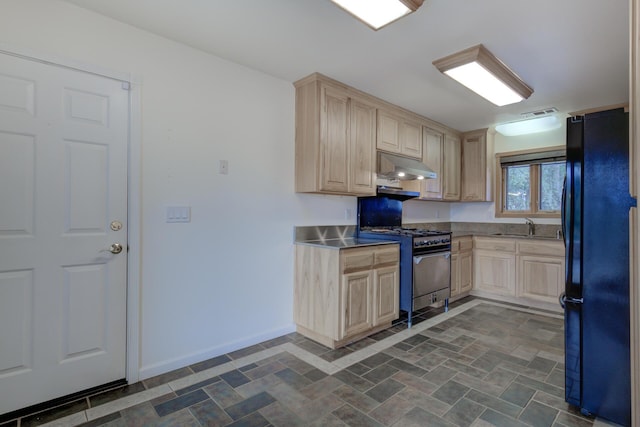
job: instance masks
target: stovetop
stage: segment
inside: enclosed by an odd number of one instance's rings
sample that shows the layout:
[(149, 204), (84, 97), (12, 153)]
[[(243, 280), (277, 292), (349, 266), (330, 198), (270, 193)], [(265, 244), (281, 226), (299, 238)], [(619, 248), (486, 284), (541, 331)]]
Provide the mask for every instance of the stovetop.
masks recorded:
[(447, 235), (451, 232), (443, 231), (431, 230), (411, 228), (395, 227), (365, 227), (360, 229), (360, 233), (369, 233), (391, 235), (408, 236), (417, 237), (440, 236)]

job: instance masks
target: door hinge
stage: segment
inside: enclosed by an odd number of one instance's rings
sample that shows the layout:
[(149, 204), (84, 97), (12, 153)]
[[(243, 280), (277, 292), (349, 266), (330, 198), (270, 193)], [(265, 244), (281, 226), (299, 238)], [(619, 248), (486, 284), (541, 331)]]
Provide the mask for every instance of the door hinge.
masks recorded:
[(124, 90), (128, 90), (126, 91), (130, 90), (131, 86), (129, 82), (121, 82), (122, 84), (122, 89)]

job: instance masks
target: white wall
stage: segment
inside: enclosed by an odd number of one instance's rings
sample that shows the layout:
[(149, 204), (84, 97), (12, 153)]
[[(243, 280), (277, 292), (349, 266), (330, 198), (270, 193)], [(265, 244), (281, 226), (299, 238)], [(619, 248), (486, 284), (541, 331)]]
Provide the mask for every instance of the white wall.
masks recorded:
[[(140, 76), (142, 80), (142, 163), (141, 167), (142, 195), (139, 202), (142, 214), (140, 369), (141, 379), (292, 331), (293, 225), (355, 223), (356, 202), (354, 197), (331, 197), (294, 194), (294, 89), (292, 84), (190, 48), (56, 0), (3, 0), (0, 15), (0, 44)], [(164, 222), (165, 207), (171, 205), (192, 206), (192, 223), (170, 225)], [(229, 175), (217, 174), (219, 159), (229, 160)], [(345, 220), (345, 209), (350, 209), (354, 217)]]
[[(494, 139), (494, 152), (488, 157), (495, 162), (495, 154), (499, 153), (555, 146), (565, 145), (566, 141), (566, 123), (564, 118), (560, 117), (562, 124), (561, 128), (550, 131), (518, 136), (513, 136), (509, 137), (496, 133)], [(495, 206), (494, 202), (477, 202), (475, 203), (451, 203), (450, 217), (452, 222), (492, 222), (515, 223), (524, 223), (524, 220), (513, 219), (509, 218), (495, 218)], [(560, 219), (549, 219), (539, 218), (534, 221), (541, 224), (560, 224)]]

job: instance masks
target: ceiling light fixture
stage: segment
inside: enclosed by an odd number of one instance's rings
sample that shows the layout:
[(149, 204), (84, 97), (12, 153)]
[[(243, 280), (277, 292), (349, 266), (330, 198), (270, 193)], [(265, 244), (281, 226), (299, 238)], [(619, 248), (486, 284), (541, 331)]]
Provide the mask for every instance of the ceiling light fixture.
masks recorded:
[(522, 101), (527, 98), (533, 93), (532, 89), (500, 60), (487, 50), (484, 45), (480, 44), (462, 51), (434, 61), (433, 65), (441, 72), (447, 75), (498, 106), (502, 106)]
[(558, 117), (552, 115), (541, 117), (531, 119), (511, 122), (496, 125), (495, 130), (504, 136), (515, 136), (548, 131), (560, 128), (562, 124)]
[(360, 20), (373, 29), (377, 30), (402, 17), (416, 11), (422, 4), (424, 0), (330, 0), (349, 13)]

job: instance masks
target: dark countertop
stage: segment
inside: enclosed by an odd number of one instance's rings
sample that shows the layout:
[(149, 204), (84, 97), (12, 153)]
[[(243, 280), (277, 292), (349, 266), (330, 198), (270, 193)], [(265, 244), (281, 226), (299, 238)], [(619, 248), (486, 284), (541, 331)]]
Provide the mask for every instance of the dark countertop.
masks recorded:
[(304, 245), (328, 248), (329, 249), (341, 249), (388, 244), (398, 244), (399, 242), (395, 241), (371, 239), (356, 238), (350, 237), (344, 237), (346, 238), (341, 238), (318, 240), (294, 241), (295, 245)]

